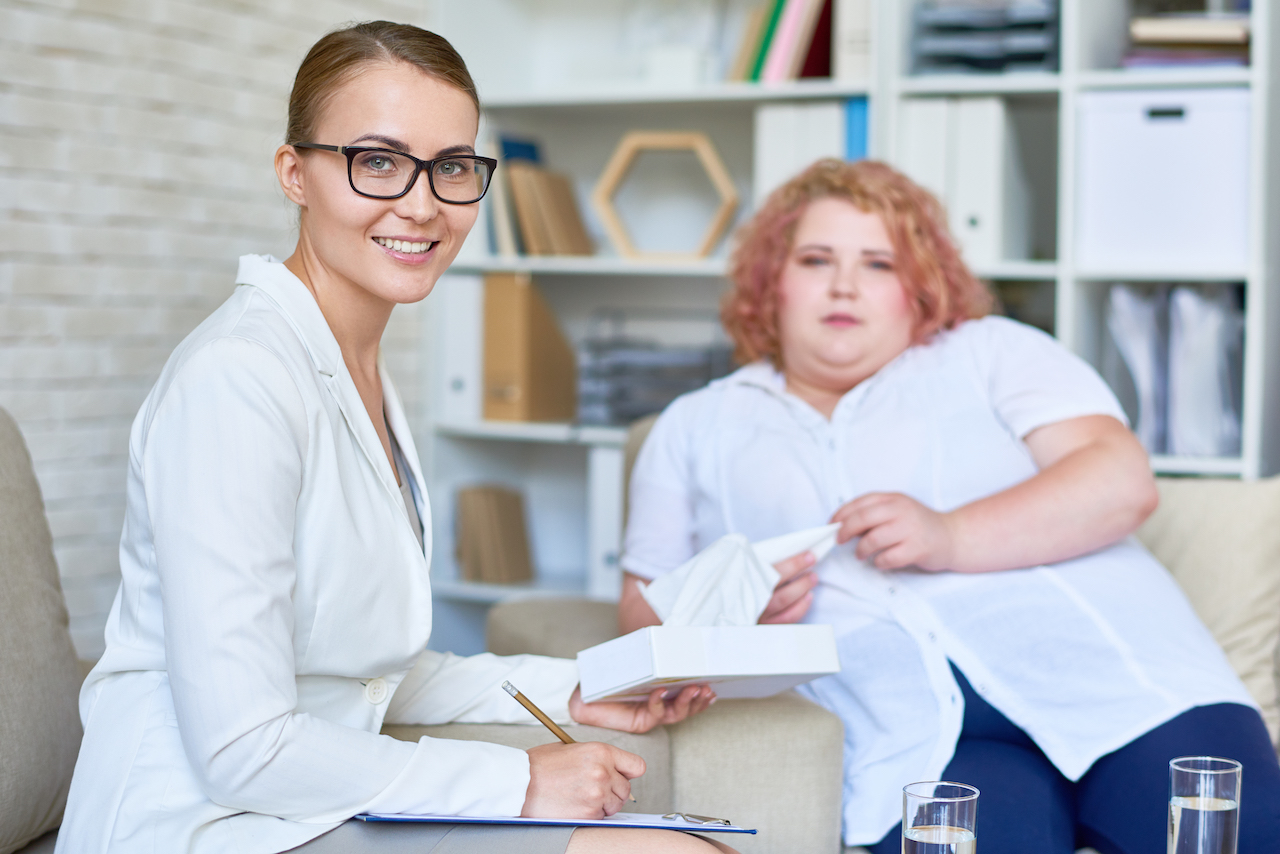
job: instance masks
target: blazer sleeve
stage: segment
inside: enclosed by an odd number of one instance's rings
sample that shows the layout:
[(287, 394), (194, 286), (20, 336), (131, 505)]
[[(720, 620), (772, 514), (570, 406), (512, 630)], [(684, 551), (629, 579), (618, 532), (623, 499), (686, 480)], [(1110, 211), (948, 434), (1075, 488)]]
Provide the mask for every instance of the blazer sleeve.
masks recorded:
[(527, 754), (497, 745), (429, 739), (413, 744), (297, 712), (293, 593), (297, 575), (293, 554), (296, 510), (308, 440), (308, 414), (296, 384), (279, 358), (260, 344), (236, 337), (213, 340), (188, 357), (154, 410), (142, 451), (142, 470), (161, 590), (167, 666), (180, 737), (189, 763), (208, 798), (221, 805), (303, 822), (333, 823), (367, 810), (514, 815), (521, 810), (529, 778)]
[(572, 724), (567, 703), (578, 681), (577, 661), (531, 655), (501, 656), (486, 653), (467, 657), (426, 650), (398, 688), (390, 703), (386, 718), (387, 723), (426, 725), (450, 723), (536, 723), (536, 719), (500, 687), (504, 681), (509, 681), (555, 721)]

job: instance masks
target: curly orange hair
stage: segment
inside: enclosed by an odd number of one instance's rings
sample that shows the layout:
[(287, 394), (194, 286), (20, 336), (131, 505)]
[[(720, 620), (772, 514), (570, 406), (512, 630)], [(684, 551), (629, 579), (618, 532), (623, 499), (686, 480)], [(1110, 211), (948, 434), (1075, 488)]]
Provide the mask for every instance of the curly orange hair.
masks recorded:
[(735, 345), (735, 357), (741, 364), (766, 358), (781, 368), (783, 361), (778, 325), (779, 277), (792, 246), (796, 225), (811, 202), (828, 197), (846, 199), (861, 210), (881, 216), (893, 246), (899, 278), (913, 306), (915, 317), (914, 342), (923, 342), (939, 330), (991, 313), (994, 302), (991, 292), (967, 269), (949, 232), (945, 213), (937, 198), (902, 173), (882, 162), (864, 160), (852, 163), (823, 158), (771, 193), (759, 211), (737, 231), (728, 274), (733, 286), (721, 303), (721, 321)]

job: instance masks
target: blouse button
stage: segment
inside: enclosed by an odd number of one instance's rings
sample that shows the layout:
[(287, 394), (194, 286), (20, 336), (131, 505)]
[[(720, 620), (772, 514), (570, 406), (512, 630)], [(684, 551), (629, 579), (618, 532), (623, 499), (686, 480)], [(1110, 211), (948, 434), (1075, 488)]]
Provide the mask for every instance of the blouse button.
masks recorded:
[(369, 681), (365, 686), (364, 694), (366, 699), (370, 704), (377, 705), (381, 704), (388, 697), (388, 686), (386, 681), (380, 676)]

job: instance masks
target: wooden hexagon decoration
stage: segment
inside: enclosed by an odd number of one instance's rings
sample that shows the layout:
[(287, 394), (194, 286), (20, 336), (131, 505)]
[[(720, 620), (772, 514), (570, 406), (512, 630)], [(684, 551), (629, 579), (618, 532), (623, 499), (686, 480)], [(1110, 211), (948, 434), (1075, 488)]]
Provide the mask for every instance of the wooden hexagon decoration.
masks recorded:
[(657, 252), (642, 252), (635, 247), (613, 203), (613, 199), (638, 155), (644, 150), (675, 151), (690, 151), (697, 157), (721, 200), (720, 206), (712, 218), (698, 248), (691, 256), (701, 258), (709, 255), (729, 225), (739, 200), (736, 190), (722, 161), (706, 133), (687, 131), (631, 131), (624, 135), (606, 167), (593, 192), (592, 198), (595, 209), (602, 219), (606, 232), (620, 255), (633, 258), (643, 257), (688, 258), (689, 253)]

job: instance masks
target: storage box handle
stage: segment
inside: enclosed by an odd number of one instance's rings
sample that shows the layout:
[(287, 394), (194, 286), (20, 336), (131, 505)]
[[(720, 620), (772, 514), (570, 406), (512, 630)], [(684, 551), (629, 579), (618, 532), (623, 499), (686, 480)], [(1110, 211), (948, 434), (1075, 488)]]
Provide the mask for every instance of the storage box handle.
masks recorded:
[(1149, 107), (1146, 112), (1148, 120), (1180, 120), (1185, 118), (1185, 108), (1178, 106)]

